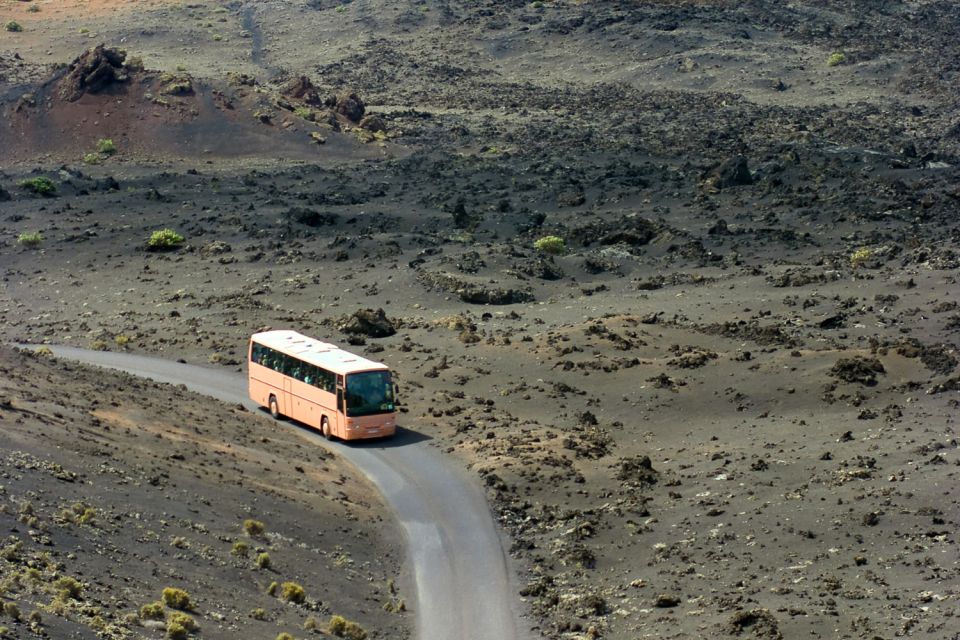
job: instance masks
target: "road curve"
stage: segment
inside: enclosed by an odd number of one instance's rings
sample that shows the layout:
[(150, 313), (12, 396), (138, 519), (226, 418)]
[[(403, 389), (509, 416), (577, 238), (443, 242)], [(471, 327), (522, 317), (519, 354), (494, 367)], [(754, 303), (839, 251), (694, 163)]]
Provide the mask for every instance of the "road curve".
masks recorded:
[[(394, 511), (407, 536), (408, 557), (415, 585), (416, 637), (420, 640), (528, 640), (532, 637), (521, 620), (513, 575), (483, 493), (474, 480), (442, 458), (416, 433), (401, 429), (395, 438), (386, 441), (357, 444), (329, 443), (313, 432), (303, 431), (312, 439), (350, 461), (376, 485)], [(165, 383), (182, 384), (194, 391), (230, 403), (240, 403), (254, 411), (258, 406), (247, 398), (246, 378), (241, 374), (131, 354), (95, 351), (50, 345), (55, 356), (119, 370)]]

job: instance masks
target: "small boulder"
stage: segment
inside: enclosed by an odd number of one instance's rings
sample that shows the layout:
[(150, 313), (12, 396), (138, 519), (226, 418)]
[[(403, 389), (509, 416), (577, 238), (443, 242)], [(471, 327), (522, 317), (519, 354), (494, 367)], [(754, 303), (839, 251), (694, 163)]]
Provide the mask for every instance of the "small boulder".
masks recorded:
[(704, 183), (707, 187), (718, 190), (736, 186), (740, 186), (753, 184), (753, 178), (749, 169), (747, 159), (741, 155), (737, 155), (722, 162), (707, 173)]
[(372, 114), (364, 116), (359, 122), (358, 126), (363, 129), (373, 132), (385, 132), (387, 127), (384, 121), (380, 116)]
[(219, 240), (215, 240), (201, 247), (200, 252), (200, 256), (204, 258), (221, 255), (232, 251), (232, 247), (227, 243)]
[(342, 332), (355, 335), (360, 335), (375, 338), (387, 337), (396, 334), (396, 329), (392, 321), (386, 317), (383, 308), (375, 310), (371, 309), (361, 309), (348, 316), (341, 321), (339, 328)]
[(337, 96), (334, 109), (337, 113), (345, 117), (352, 122), (358, 122), (363, 118), (365, 111), (365, 106), (363, 102), (355, 92), (341, 94)]
[(654, 606), (658, 608), (670, 608), (678, 606), (681, 600), (679, 596), (672, 594), (659, 594), (655, 597)]
[(777, 620), (768, 609), (752, 609), (737, 612), (729, 619), (726, 625), (726, 631), (733, 635), (740, 636), (747, 633), (756, 638), (767, 638), (771, 640), (779, 640), (783, 637), (778, 627)]
[(282, 87), (281, 92), (289, 98), (299, 100), (312, 106), (322, 106), (323, 100), (316, 88), (307, 76), (301, 75), (294, 79), (289, 81)]
[(845, 382), (862, 384), (866, 386), (873, 386), (877, 384), (877, 374), (885, 374), (885, 369), (882, 364), (877, 358), (856, 356), (852, 358), (840, 358), (830, 370), (831, 375)]

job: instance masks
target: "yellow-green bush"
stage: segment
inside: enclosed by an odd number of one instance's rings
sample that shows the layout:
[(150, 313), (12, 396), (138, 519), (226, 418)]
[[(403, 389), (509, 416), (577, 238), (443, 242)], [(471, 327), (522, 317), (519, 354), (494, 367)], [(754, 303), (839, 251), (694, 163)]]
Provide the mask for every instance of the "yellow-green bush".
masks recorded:
[(281, 596), (283, 600), (300, 604), (305, 601), (305, 592), (302, 586), (294, 582), (284, 582), (281, 586)]
[(97, 143), (96, 149), (98, 153), (106, 155), (111, 155), (116, 153), (116, 148), (112, 139), (99, 139)]
[(534, 242), (534, 248), (538, 251), (554, 255), (563, 253), (566, 249), (566, 247), (564, 239), (557, 236), (550, 235), (542, 237)]
[(42, 236), (38, 231), (33, 233), (20, 233), (17, 239), (17, 243), (22, 246), (28, 248), (37, 248), (42, 242)]
[(56, 184), (50, 179), (43, 176), (27, 179), (18, 182), (18, 186), (39, 195), (48, 196), (56, 192)]
[(249, 536), (258, 536), (263, 534), (265, 530), (265, 526), (263, 522), (253, 519), (245, 519), (243, 525), (244, 529)]
[(853, 267), (858, 267), (863, 265), (873, 257), (873, 251), (867, 247), (863, 247), (854, 251), (850, 256), (850, 262)]
[(328, 631), (335, 636), (345, 638), (348, 640), (366, 640), (368, 634), (361, 626), (338, 615), (332, 615), (328, 626)]
[(184, 590), (178, 588), (168, 587), (163, 589), (162, 596), (163, 601), (169, 608), (184, 610), (190, 610), (192, 606), (189, 594)]
[(178, 246), (184, 242), (184, 237), (172, 229), (166, 228), (152, 233), (147, 242), (148, 249), (155, 251), (160, 251), (172, 249)]
[(164, 603), (160, 601), (157, 601), (152, 603), (143, 605), (140, 609), (139, 614), (140, 618), (144, 620), (161, 620), (165, 619)]

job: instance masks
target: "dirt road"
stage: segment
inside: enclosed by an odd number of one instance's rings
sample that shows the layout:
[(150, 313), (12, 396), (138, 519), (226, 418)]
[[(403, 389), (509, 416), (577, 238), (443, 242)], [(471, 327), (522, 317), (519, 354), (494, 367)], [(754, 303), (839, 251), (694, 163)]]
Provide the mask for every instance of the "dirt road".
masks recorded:
[[(423, 640), (458, 638), (464, 640), (529, 639), (511, 598), (514, 578), (482, 492), (466, 476), (432, 451), (428, 441), (412, 431), (402, 430), (393, 440), (355, 445), (326, 442), (316, 433), (304, 431), (304, 436), (322, 446), (328, 446), (358, 467), (380, 490), (394, 510), (407, 535), (409, 560), (416, 591), (417, 636)], [(52, 346), (55, 356), (124, 371), (165, 383), (186, 385), (190, 389), (228, 403), (241, 403), (253, 410), (259, 409), (245, 395), (246, 381), (242, 375), (142, 356)]]

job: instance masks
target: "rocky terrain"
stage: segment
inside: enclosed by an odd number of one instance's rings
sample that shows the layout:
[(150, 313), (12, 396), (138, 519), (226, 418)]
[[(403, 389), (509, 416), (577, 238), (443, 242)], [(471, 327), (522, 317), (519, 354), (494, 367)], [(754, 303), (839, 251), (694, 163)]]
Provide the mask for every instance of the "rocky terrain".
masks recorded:
[[(828, 637), (833, 638), (953, 638), (958, 595), (957, 443), (960, 207), (959, 15), (951, 2), (486, 2), (269, 1), (265, 2), (34, 2), (4, 2), (0, 14), (23, 29), (7, 32), (1, 52), (0, 329), (4, 342), (47, 342), (145, 353), (242, 370), (248, 334), (264, 327), (289, 328), (347, 344), (393, 367), (401, 383), (404, 427), (421, 433), (480, 477), (521, 567), (531, 627), (546, 638)], [(385, 596), (384, 576), (370, 569), (378, 593), (349, 592), (331, 608), (387, 636), (404, 621), (360, 601)], [(40, 367), (83, 407), (101, 376), (56, 374), (50, 363), (10, 353), (4, 361)], [(45, 493), (50, 511), (79, 500), (106, 506), (116, 500), (105, 485), (87, 498)], [(32, 433), (9, 447), (67, 467)], [(160, 579), (123, 599), (128, 610), (159, 597)], [(362, 517), (349, 525), (381, 541), (390, 525), (386, 514), (376, 527)], [(203, 526), (239, 538), (244, 513)], [(169, 227), (184, 241), (149, 247), (150, 234)], [(135, 425), (150, 425), (158, 412), (126, 403)], [(383, 310), (386, 337), (355, 319)], [(285, 448), (276, 465), (324, 452)], [(201, 473), (190, 492), (227, 490)], [(18, 528), (19, 502), (10, 504), (6, 527)], [(203, 584), (237, 579), (210, 568)], [(227, 620), (249, 609), (217, 604)], [(217, 624), (201, 621), (202, 638)]]

